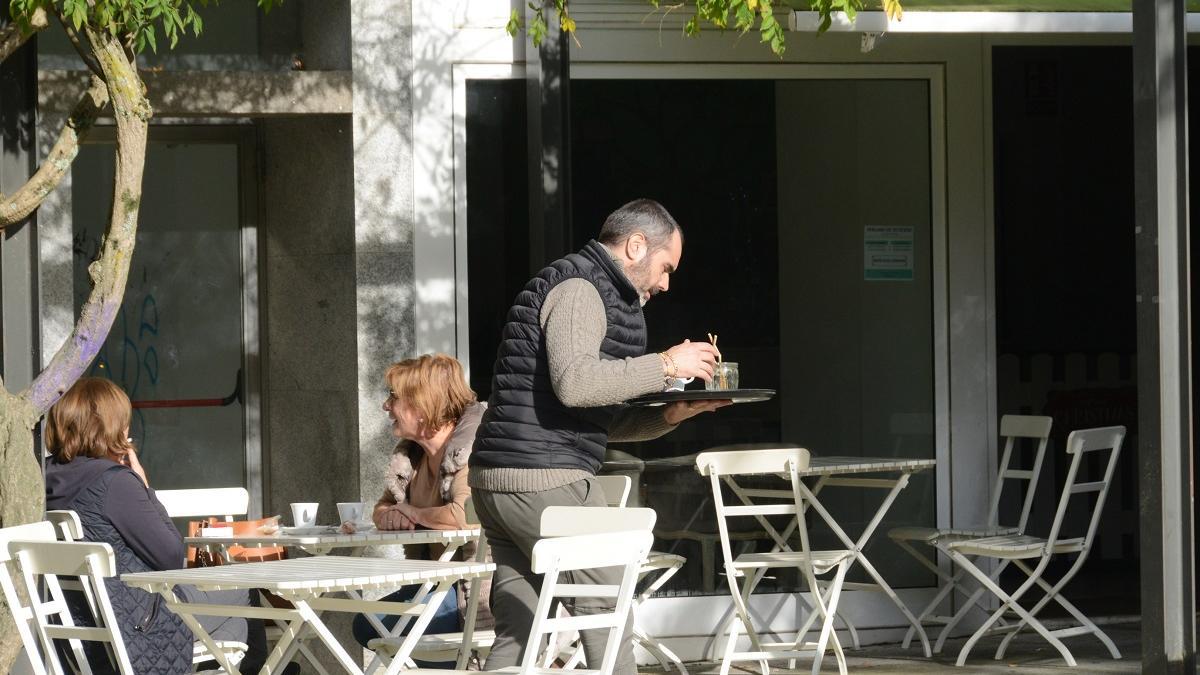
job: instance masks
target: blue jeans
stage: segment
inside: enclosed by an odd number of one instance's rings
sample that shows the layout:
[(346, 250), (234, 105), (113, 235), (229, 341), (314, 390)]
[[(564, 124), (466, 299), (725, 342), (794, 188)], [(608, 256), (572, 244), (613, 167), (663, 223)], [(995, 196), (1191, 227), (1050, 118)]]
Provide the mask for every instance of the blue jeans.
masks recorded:
[[(441, 604), (437, 609), (424, 634), (453, 633), (461, 630), (456, 591), (453, 585), (446, 594)], [(372, 639), (380, 637), (365, 615), (360, 614), (356, 616), (353, 622), (353, 633), (357, 642), (365, 648)], [(419, 589), (420, 585), (410, 585), (403, 588), (383, 598), (382, 601), (404, 602), (410, 600)], [(446, 662), (430, 662), (413, 659), (418, 667), (427, 668), (452, 669), (455, 665), (454, 661)], [(401, 617), (396, 615), (377, 614), (376, 616), (390, 632)], [(412, 625), (412, 621), (402, 630), (401, 635), (407, 635)]]

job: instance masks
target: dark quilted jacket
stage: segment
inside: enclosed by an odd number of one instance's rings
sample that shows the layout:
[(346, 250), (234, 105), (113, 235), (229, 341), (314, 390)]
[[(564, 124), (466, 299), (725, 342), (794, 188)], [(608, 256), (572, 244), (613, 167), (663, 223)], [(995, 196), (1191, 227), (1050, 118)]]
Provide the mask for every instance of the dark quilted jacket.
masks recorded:
[(553, 391), (540, 316), (542, 305), (550, 291), (565, 279), (584, 278), (596, 287), (605, 306), (607, 325), (599, 356), (603, 359), (620, 359), (644, 355), (647, 337), (639, 294), (604, 246), (592, 240), (577, 254), (568, 255), (539, 272), (523, 289), (508, 312), (493, 373), (492, 392), (475, 441), (470, 463), (472, 467), (557, 468), (580, 469), (595, 473), (603, 461), (609, 429), (620, 406), (570, 408), (564, 405)]
[[(193, 635), (179, 617), (166, 608), (161, 596), (127, 586), (115, 577), (104, 581), (134, 671), (140, 675), (171, 675), (191, 672)], [(78, 487), (78, 491), (68, 504), (52, 503), (52, 508), (66, 508), (78, 512), (87, 541), (108, 543), (114, 551), (118, 575), (131, 572), (153, 571), (151, 567), (134, 552), (105, 514), (105, 501), (116, 476), (122, 472), (133, 473), (127, 468), (110, 462), (100, 473), (90, 471), (90, 482)], [(94, 673), (115, 673), (101, 643), (87, 642), (88, 659)], [(78, 624), (94, 625), (82, 595), (73, 594), (74, 598), (68, 598), (72, 616)], [(172, 527), (163, 510), (161, 517)]]

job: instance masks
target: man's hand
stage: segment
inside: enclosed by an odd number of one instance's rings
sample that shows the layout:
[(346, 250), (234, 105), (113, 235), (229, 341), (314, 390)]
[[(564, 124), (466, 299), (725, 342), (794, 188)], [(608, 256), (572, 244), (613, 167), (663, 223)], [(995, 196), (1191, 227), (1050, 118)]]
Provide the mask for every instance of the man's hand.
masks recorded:
[(415, 529), (415, 524), (403, 511), (401, 507), (406, 506), (397, 504), (387, 508), (376, 511), (374, 515), (374, 521), (377, 528), (381, 530), (411, 530)]
[(704, 400), (700, 401), (679, 401), (666, 406), (663, 413), (664, 419), (668, 424), (677, 425), (683, 421), (702, 413), (712, 411), (731, 404), (732, 400)]
[(684, 342), (667, 350), (666, 354), (674, 361), (676, 368), (675, 377), (680, 378), (698, 377), (707, 382), (712, 380), (715, 365), (720, 355), (719, 351), (711, 343), (699, 342), (694, 343), (686, 339)]

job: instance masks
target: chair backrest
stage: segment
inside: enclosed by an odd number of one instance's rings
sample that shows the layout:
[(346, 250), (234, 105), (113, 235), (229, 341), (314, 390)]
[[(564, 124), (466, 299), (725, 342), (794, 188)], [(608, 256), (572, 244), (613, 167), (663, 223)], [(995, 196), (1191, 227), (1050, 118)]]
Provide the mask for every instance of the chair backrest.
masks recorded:
[[(51, 510), (46, 512), (46, 520), (53, 524), (59, 541), (73, 542), (84, 539), (81, 522), (77, 512), (70, 510)], [(64, 590), (78, 592), (83, 594), (92, 617), (96, 616), (98, 606), (89, 584), (82, 583), (78, 580), (68, 578), (59, 580), (60, 585)]]
[[(1052, 417), (1040, 416), (1003, 415), (1000, 422), (1000, 434), (1004, 442), (1004, 447), (992, 494), (986, 524), (992, 527), (999, 526), (999, 506), (1006, 483), (1020, 484), (1024, 483), (1024, 494), (1020, 515), (1016, 525), (1020, 533), (1024, 532), (1031, 509), (1047, 446), (1053, 421)], [(1037, 445), (1033, 464), (1031, 469), (1018, 469), (1012, 467), (1016, 449), (1017, 439), (1037, 439)]]
[[(622, 632), (631, 613), (631, 606), (641, 561), (645, 559), (652, 545), (653, 536), (647, 529), (569, 536), (542, 539), (534, 545), (531, 560), (531, 571), (545, 576), (527, 645), (541, 645), (544, 636), (562, 631), (607, 628), (608, 634), (603, 658), (599, 668), (591, 671), (606, 675), (612, 674), (621, 644)], [(615, 606), (612, 612), (592, 613), (550, 618), (551, 602), (560, 597), (586, 598), (614, 598)], [(622, 566), (621, 581), (618, 586), (574, 583), (559, 584), (560, 573), (578, 570)], [(529, 674), (538, 671), (537, 649), (526, 649), (519, 672)], [(609, 510), (596, 507), (589, 507), (593, 510)]]
[(614, 507), (622, 507), (626, 506), (631, 489), (632, 481), (629, 476), (621, 475), (601, 475), (596, 478), (605, 497), (607, 506)]
[(780, 474), (787, 473), (789, 462), (799, 470), (807, 468), (810, 460), (809, 450), (796, 446), (782, 446), (778, 444), (740, 444), (716, 447), (696, 455), (696, 469), (702, 476), (723, 475)]
[[(1066, 442), (1066, 451), (1071, 458), (1071, 462), (1050, 533), (1048, 537), (1047, 549), (1051, 551), (1055, 543), (1061, 539), (1061, 530), (1072, 496), (1080, 494), (1096, 493), (1096, 498), (1091, 508), (1087, 529), (1081, 543), (1082, 549), (1078, 564), (1085, 558), (1093, 540), (1117, 463), (1126, 430), (1124, 425), (1072, 431)], [(1079, 482), (1079, 468), (1084, 457), (1092, 453), (1109, 451), (1108, 460), (1102, 480)]]
[(21, 572), (9, 553), (8, 542), (15, 540), (53, 541), (55, 537), (54, 526), (49, 522), (43, 521), (34, 523), (14, 526), (0, 529), (0, 591), (13, 616), (16, 627), (31, 666), (35, 675), (46, 675), (46, 670), (37, 638), (32, 608), (17, 592)]
[(656, 520), (656, 511), (648, 508), (638, 508), (549, 506), (543, 510), (540, 523), (540, 533), (542, 537), (558, 537), (589, 534), (597, 534), (633, 530), (652, 530)]
[[(810, 451), (800, 447), (757, 446), (753, 449), (739, 449), (747, 446), (724, 446), (732, 449), (716, 448), (699, 454), (696, 458), (696, 468), (700, 474), (709, 477), (725, 564), (730, 565), (734, 560), (731, 544), (729, 517), (754, 517), (774, 543), (776, 551), (792, 551), (788, 541), (793, 532), (798, 530), (803, 552), (809, 552), (807, 532), (803, 522), (804, 510), (801, 484), (798, 472), (809, 467)], [(789, 489), (747, 489), (736, 481), (739, 476), (784, 475), (790, 483)], [(782, 533), (766, 517), (775, 515), (792, 515)], [(723, 481), (741, 504), (726, 506), (721, 487)]]
[(248, 514), (249, 500), (248, 491), (242, 487), (222, 488), (159, 490), (155, 492), (157, 498), (163, 504), (170, 518), (187, 518), (207, 516), (224, 516), (227, 521), (232, 521), (234, 516)]
[(48, 510), (45, 519), (54, 525), (58, 540), (64, 541), (77, 541), (83, 539), (83, 532), (81, 522), (77, 513), (72, 510)]
[[(51, 673), (55, 675), (67, 675), (55, 648), (54, 640), (70, 640), (73, 647), (80, 641), (106, 642), (114, 658), (118, 671), (123, 675), (134, 674), (103, 579), (116, 576), (116, 564), (112, 549), (107, 543), (67, 542), (16, 539), (8, 542), (8, 550), (20, 571), (33, 613), (33, 624)], [(66, 605), (58, 576), (77, 577), (81, 583), (89, 585), (97, 606), (94, 618), (95, 627), (76, 626)], [(39, 595), (39, 583), (43, 583), (50, 599), (44, 602)], [(50, 623), (49, 616), (58, 614), (59, 624)], [(86, 668), (86, 658), (80, 661)]]

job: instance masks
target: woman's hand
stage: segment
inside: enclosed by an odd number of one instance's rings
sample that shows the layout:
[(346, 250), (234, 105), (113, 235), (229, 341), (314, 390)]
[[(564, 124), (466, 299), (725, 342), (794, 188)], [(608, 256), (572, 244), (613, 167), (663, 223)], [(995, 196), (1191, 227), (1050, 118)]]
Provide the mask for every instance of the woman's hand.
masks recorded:
[(699, 400), (695, 401), (678, 401), (669, 405), (664, 408), (663, 417), (668, 424), (677, 425), (686, 420), (701, 413), (712, 411), (731, 404), (732, 400)]
[(376, 511), (374, 515), (374, 521), (377, 529), (384, 530), (413, 530), (416, 526), (413, 520), (406, 515), (404, 508), (407, 504), (396, 504), (389, 507)]
[(121, 463), (131, 469), (142, 481), (148, 489), (148, 480), (144, 469), (138, 459), (136, 451), (131, 447), (127, 453), (122, 458)]

